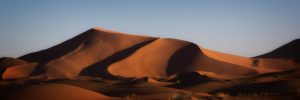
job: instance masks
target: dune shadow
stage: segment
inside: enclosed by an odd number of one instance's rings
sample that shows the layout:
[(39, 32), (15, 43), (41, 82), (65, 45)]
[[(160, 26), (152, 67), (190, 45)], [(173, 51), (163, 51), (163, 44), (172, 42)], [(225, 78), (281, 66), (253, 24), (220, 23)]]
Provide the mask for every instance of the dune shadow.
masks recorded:
[(135, 45), (131, 47), (124, 50), (118, 52), (105, 59), (98, 62), (87, 67), (80, 72), (79, 76), (90, 76), (99, 77), (107, 79), (118, 79), (122, 77), (116, 76), (115, 76), (109, 73), (108, 70), (109, 65), (110, 65), (125, 58), (129, 56), (137, 50), (142, 47), (143, 47), (148, 44), (156, 40), (157, 39), (153, 39), (153, 40), (146, 41)]
[(168, 62), (166, 72), (168, 76), (182, 71), (184, 71), (189, 68), (187, 68), (195, 58), (197, 54), (201, 52), (199, 48), (196, 44), (195, 44), (192, 43), (188, 45), (180, 49), (173, 54)]
[(83, 41), (89, 37), (94, 31), (93, 30), (89, 30), (69, 40), (62, 43), (51, 48), (36, 52), (31, 53), (20, 57), (18, 59), (24, 60), (30, 62), (36, 62), (40, 63), (36, 66), (35, 70), (30, 74), (33, 75), (38, 75), (44, 72), (45, 71), (43, 67), (44, 65), (50, 61), (58, 58), (72, 51), (80, 46), (82, 42)]

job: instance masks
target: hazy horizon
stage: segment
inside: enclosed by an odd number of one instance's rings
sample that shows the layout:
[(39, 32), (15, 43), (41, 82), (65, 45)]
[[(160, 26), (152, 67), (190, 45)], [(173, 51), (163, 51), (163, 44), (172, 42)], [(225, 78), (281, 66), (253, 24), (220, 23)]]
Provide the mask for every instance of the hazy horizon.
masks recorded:
[(136, 0), (128, 1), (123, 1), (119, 0), (111, 1), (83, 0), (75, 0), (71, 2), (54, 0), (48, 1), (28, 0), (24, 1), (10, 0), (5, 1), (0, 1), (0, 57), (17, 57), (28, 53), (37, 51), (51, 47), (75, 36), (91, 28), (96, 27), (132, 34), (169, 38), (174, 38), (193, 42), (202, 47), (217, 51), (248, 57), (255, 56), (266, 53), (295, 39), (300, 38), (300, 0), (254, 0), (248, 1), (230, 0), (226, 1), (208, 0), (162, 0), (140, 1)]

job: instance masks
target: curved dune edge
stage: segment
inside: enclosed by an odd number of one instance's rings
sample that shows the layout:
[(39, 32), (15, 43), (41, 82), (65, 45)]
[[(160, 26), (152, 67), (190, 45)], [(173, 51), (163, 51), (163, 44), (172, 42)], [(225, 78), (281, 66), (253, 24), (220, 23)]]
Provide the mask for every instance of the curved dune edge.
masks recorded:
[(211, 72), (219, 74), (223, 74), (236, 75), (240, 76), (253, 74), (257, 74), (259, 72), (253, 69), (230, 63), (217, 60), (207, 56), (202, 53), (198, 53), (195, 58), (193, 62), (192, 62), (190, 66), (194, 68), (194, 70), (197, 70)]
[(23, 60), (18, 59), (9, 57), (3, 57), (1, 58), (0, 59), (0, 79), (3, 79), (3, 73), (5, 73), (5, 72), (9, 67), (21, 65), (29, 63)]
[[(125, 77), (145, 77), (166, 76), (170, 73), (167, 73), (167, 68), (174, 67), (169, 65), (169, 62), (174, 53), (180, 49), (192, 43), (173, 39), (159, 39), (141, 48), (128, 57), (124, 59), (109, 66), (109, 72), (113, 74), (113, 75)], [(183, 60), (183, 58), (179, 59), (175, 62), (179, 62)], [(179, 67), (183, 67), (179, 65), (175, 67)], [(179, 70), (176, 71), (179, 72)], [(183, 70), (185, 69), (180, 69)]]
[(1, 98), (4, 98), (12, 100), (21, 100), (19, 99), (26, 100), (104, 100), (102, 99), (109, 100), (121, 100), (121, 98), (110, 97), (91, 91), (77, 87), (69, 85), (63, 84), (49, 84), (45, 85), (42, 85), (28, 86), (18, 90), (16, 90), (11, 94), (9, 94)]
[(24, 78), (28, 78), (30, 75), (34, 70), (38, 63), (30, 63), (26, 64), (20, 65), (10, 67), (6, 69), (6, 71), (2, 74), (2, 78), (5, 79), (11, 79)]

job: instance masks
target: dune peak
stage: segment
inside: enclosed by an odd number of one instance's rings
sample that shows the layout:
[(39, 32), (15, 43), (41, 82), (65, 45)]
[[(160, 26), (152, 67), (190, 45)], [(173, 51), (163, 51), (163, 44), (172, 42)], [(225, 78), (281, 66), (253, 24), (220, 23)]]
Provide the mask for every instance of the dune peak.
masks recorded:
[(93, 27), (95, 28), (91, 28), (90, 30), (98, 31), (101, 32), (110, 33), (114, 33), (125, 34), (123, 33), (111, 30), (105, 29), (106, 28), (97, 27)]
[(288, 43), (294, 43), (292, 44), (296, 43), (294, 44), (300, 44), (300, 39), (296, 39)]

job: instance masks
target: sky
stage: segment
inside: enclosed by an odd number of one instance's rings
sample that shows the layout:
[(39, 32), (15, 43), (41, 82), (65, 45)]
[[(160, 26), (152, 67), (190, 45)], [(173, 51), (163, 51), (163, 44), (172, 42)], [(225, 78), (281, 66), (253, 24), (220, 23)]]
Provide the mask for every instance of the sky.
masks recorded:
[(0, 0), (0, 57), (18, 57), (25, 54), (51, 47), (75, 36), (91, 28), (96, 27), (132, 34), (169, 38), (175, 38), (190, 41), (202, 47), (222, 52), (248, 57), (256, 56), (273, 50), (295, 39), (300, 38), (300, 0)]

